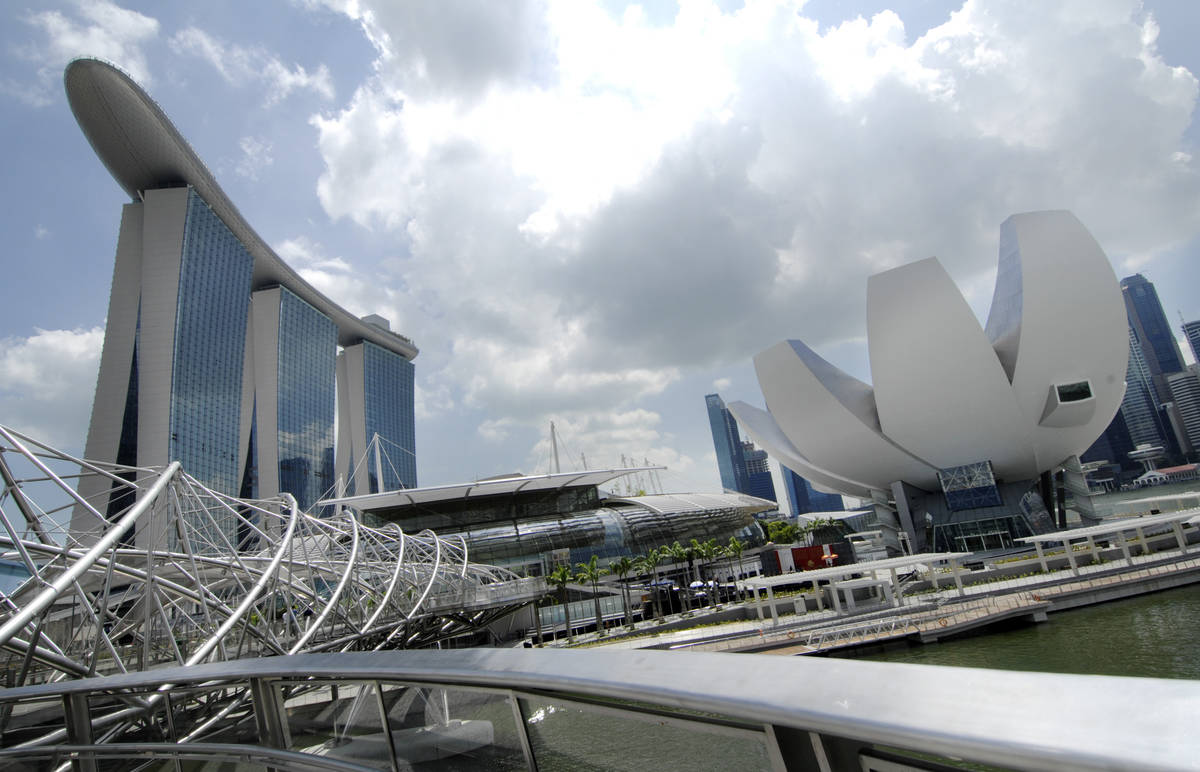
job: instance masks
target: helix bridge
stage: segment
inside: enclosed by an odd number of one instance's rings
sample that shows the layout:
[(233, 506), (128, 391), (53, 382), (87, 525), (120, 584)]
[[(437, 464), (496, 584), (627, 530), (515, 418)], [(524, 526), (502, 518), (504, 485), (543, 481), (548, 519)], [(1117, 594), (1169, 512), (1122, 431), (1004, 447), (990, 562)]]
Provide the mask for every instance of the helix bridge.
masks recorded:
[[(174, 463), (164, 468), (140, 468), (80, 460), (12, 429), (0, 425), (0, 679), (8, 687), (274, 655), (421, 648), (479, 629), (546, 594), (543, 579), (520, 577), (502, 568), (471, 563), (465, 541), (439, 538), (430, 531), (409, 535), (394, 524), (367, 526), (346, 509), (302, 513), (290, 495), (268, 500), (239, 499), (214, 491)], [(103, 491), (89, 498), (78, 491)]]

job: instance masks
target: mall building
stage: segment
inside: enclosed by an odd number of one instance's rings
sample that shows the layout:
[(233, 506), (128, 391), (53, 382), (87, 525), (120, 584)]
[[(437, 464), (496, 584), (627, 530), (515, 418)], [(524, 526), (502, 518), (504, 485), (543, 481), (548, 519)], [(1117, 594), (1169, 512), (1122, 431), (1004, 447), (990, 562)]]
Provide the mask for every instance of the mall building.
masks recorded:
[(406, 534), (429, 530), (444, 538), (462, 537), (469, 560), (504, 567), (527, 576), (545, 576), (558, 564), (572, 568), (596, 555), (601, 567), (618, 558), (637, 556), (678, 541), (683, 544), (714, 539), (723, 545), (736, 536), (749, 548), (763, 545), (765, 536), (753, 515), (776, 508), (774, 502), (735, 492), (620, 496), (607, 494), (598, 487), (626, 475), (651, 471), (647, 468), (561, 472), (534, 476), (514, 474), (467, 483), (390, 491), (371, 495), (325, 499), (320, 505), (351, 507), (367, 520), (397, 523)]

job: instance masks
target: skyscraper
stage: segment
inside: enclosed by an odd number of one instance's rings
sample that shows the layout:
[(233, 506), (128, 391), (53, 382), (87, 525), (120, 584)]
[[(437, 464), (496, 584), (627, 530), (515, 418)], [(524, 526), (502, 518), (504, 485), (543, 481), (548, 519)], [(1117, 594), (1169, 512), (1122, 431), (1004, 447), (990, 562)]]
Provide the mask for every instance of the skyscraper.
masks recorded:
[(1186, 446), (1182, 449), (1187, 453), (1194, 453), (1200, 451), (1200, 366), (1193, 365), (1178, 373), (1167, 375), (1168, 384), (1172, 392), (1175, 409), (1179, 424), (1178, 433)]
[[(335, 393), (351, 406), (343, 412), (342, 431), (368, 430), (405, 451), (399, 472), (383, 479), (386, 487), (415, 486), (412, 382), (416, 347), (376, 317), (365, 320), (353, 316), (306, 283), (271, 250), (241, 216), (199, 158), (153, 101), (127, 76), (106, 63), (87, 59), (71, 62), (65, 76), (68, 99), (82, 130), (103, 162), (133, 201), (123, 207), (103, 351), (85, 451), (86, 458), (147, 468), (179, 460), (186, 471), (219, 493), (265, 498), (287, 491), (306, 509), (334, 485)], [(108, 501), (107, 490), (81, 484), (80, 493), (94, 504), (101, 517), (81, 506), (73, 512), (72, 527), (77, 532), (97, 531), (124, 502)], [(363, 365), (337, 380), (339, 346)], [(348, 438), (337, 446), (362, 454), (365, 446)], [(232, 513), (225, 537), (236, 539)], [(353, 468), (354, 459), (342, 459), (338, 469)]]
[(1133, 445), (1156, 445), (1166, 447), (1168, 440), (1159, 409), (1151, 373), (1143, 356), (1144, 348), (1141, 344), (1136, 329), (1131, 325), (1129, 329), (1130, 345), (1129, 361), (1126, 374), (1126, 390), (1120, 409), (1126, 424)]
[[(349, 386), (340, 392), (339, 409), (340, 423), (337, 476), (347, 482), (347, 492), (352, 496), (416, 486), (415, 437), (412, 415), (414, 408), (414, 365), (401, 355), (369, 342), (346, 347), (338, 357), (339, 382)], [(356, 469), (351, 465), (363, 461)]]
[(742, 440), (735, 420), (719, 394), (708, 394), (705, 399), (723, 488), (777, 502), (777, 495), (770, 470), (767, 451), (755, 448), (753, 442)]
[(742, 441), (743, 456), (745, 460), (746, 476), (746, 489), (742, 491), (747, 494), (772, 501), (776, 501), (777, 497), (768, 461), (767, 451), (756, 449), (753, 443), (749, 441)]
[(1193, 355), (1193, 359), (1196, 363), (1200, 363), (1200, 320), (1183, 323), (1182, 329), (1191, 349)]
[(788, 468), (781, 466), (783, 482), (788, 497), (791, 514), (795, 515), (816, 512), (844, 511), (845, 507), (843, 500), (840, 494), (823, 493), (815, 490), (809, 481)]
[(710, 394), (705, 396), (708, 415), (723, 489), (744, 492), (747, 486), (743, 449), (735, 420), (727, 409), (723, 400), (718, 394)]
[(1158, 404), (1169, 402), (1171, 398), (1165, 375), (1183, 370), (1183, 359), (1171, 327), (1168, 322), (1153, 284), (1139, 273), (1121, 280), (1121, 287), (1129, 321), (1141, 346), (1142, 354), (1150, 374)]

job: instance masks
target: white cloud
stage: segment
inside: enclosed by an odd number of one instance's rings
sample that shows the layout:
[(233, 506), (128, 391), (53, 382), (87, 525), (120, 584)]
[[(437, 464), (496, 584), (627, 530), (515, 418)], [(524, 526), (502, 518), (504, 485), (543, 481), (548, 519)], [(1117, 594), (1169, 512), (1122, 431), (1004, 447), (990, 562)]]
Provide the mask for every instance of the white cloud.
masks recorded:
[[(872, 273), (936, 253), (983, 313), (990, 298), (999, 223), (1013, 211), (1072, 208), (1114, 258), (1160, 255), (1200, 230), (1200, 176), (1184, 135), (1196, 103), (1197, 81), (1188, 71), (1166, 65), (1155, 48), (1156, 25), (1134, 1), (1054, 5), (969, 0), (943, 24), (908, 43), (900, 16), (889, 11), (822, 30), (797, 0), (751, 0), (732, 13), (706, 2), (684, 3), (670, 24), (651, 23), (635, 6), (615, 18), (598, 2), (554, 2), (505, 10), (492, 30), (478, 30), (459, 5), (418, 9), (358, 0), (340, 7), (360, 24), (379, 54), (374, 75), (339, 109), (313, 118), (326, 168), (317, 189), (326, 212), (404, 241), (409, 254), (394, 268), (410, 305), (438, 318), (427, 332), (424, 377), (435, 377), (448, 400), (491, 417), (480, 433), (498, 439), (562, 415), (592, 427), (606, 415), (631, 415), (691, 372), (742, 361), (783, 337), (801, 337), (818, 347), (853, 343), (865, 325), (865, 278)], [(668, 454), (676, 439), (644, 435), (637, 441)]]
[(718, 393), (729, 390), (731, 383), (729, 378), (719, 378), (713, 381), (713, 388)]
[[(323, 245), (304, 237), (296, 237), (274, 246), (276, 253), (306, 281), (347, 311), (359, 317), (376, 314), (388, 320), (393, 331), (406, 335), (411, 330), (409, 304), (406, 299), (402, 280), (386, 274), (369, 274), (356, 269), (342, 257), (325, 255)], [(432, 393), (426, 406), (430, 408), (444, 401)]]
[(262, 82), (267, 88), (265, 105), (272, 105), (284, 99), (294, 91), (309, 90), (326, 99), (334, 98), (334, 89), (331, 76), (325, 64), (320, 64), (312, 73), (299, 64), (288, 67), (274, 55), (259, 47), (245, 47), (220, 41), (197, 27), (188, 27), (171, 36), (170, 44), (175, 53), (197, 56), (211, 64), (228, 83), (239, 86), (249, 82)]
[(29, 337), (0, 339), (0, 421), (32, 436), (66, 450), (82, 451), (89, 418), (103, 340), (103, 326), (90, 329), (70, 330), (37, 330)]
[(274, 163), (272, 143), (263, 139), (251, 136), (241, 138), (238, 145), (242, 151), (242, 156), (238, 161), (235, 167), (236, 173), (251, 180), (257, 180), (260, 171)]
[(22, 84), (7, 80), (0, 84), (0, 89), (35, 107), (51, 104), (59, 89), (63, 70), (71, 59), (81, 56), (97, 57), (114, 63), (143, 85), (148, 85), (154, 81), (142, 47), (157, 36), (160, 24), (156, 19), (119, 6), (108, 0), (75, 0), (73, 12), (53, 10), (26, 13), (21, 20), (43, 34), (43, 39), (33, 40), (20, 48), (19, 53), (38, 66), (38, 81), (33, 84)]

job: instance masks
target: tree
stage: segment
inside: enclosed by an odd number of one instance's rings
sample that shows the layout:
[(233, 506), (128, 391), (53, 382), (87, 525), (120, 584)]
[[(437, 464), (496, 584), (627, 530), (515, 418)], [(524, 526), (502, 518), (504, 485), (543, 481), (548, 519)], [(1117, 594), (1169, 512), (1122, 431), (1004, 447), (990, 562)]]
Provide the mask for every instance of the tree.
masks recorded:
[[(688, 547), (683, 546), (679, 541), (675, 541), (674, 543), (665, 549), (670, 558), (677, 563), (686, 563), (690, 564), (693, 554), (692, 550)], [(684, 604), (684, 610), (690, 613), (691, 609), (689, 579), (688, 581), (686, 568), (684, 579), (681, 583), (681, 593)]]
[(812, 537), (811, 544), (826, 544), (839, 541), (847, 530), (844, 522), (831, 517), (814, 519), (807, 528)]
[(662, 560), (662, 553), (658, 548), (654, 548), (645, 555), (634, 559), (636, 570), (649, 576), (653, 587), (653, 603), (656, 619), (662, 619), (662, 613), (657, 584), (657, 567)]
[(795, 542), (799, 534), (799, 530), (796, 525), (782, 521), (769, 521), (767, 525), (768, 538), (777, 544), (791, 544)]
[(596, 628), (597, 634), (602, 633), (603, 629), (601, 606), (599, 601), (598, 588), (598, 580), (609, 573), (606, 569), (601, 569), (597, 567), (598, 556), (593, 554), (588, 563), (577, 563), (577, 570), (576, 579), (581, 582), (590, 583), (592, 587), (596, 621)]
[(618, 576), (621, 582), (624, 606), (624, 619), (626, 627), (631, 624), (630, 611), (630, 595), (627, 580), (628, 576), (635, 569), (635, 564), (633, 560), (626, 556), (624, 556), (611, 563), (609, 568), (613, 575)]
[(564, 612), (565, 624), (569, 643), (573, 643), (573, 638), (570, 620), (567, 586), (574, 578), (569, 568), (565, 565), (558, 565), (546, 578), (549, 583), (557, 588), (560, 593)]
[[(715, 539), (709, 539), (702, 543), (698, 543), (694, 538), (692, 541), (694, 552), (698, 558), (708, 564), (709, 564), (721, 555), (721, 549)], [(715, 606), (716, 596), (717, 592), (713, 591), (713, 583), (706, 584), (710, 590), (708, 594), (708, 606)], [(697, 567), (697, 579), (700, 579), (699, 573), (701, 573)]]
[[(729, 542), (726, 548), (731, 556), (736, 557), (738, 567), (735, 575), (739, 582), (742, 572), (742, 557), (746, 544), (735, 536), (730, 538)], [(744, 590), (741, 590), (742, 596), (744, 600)]]

